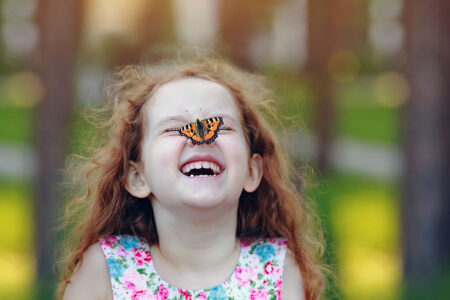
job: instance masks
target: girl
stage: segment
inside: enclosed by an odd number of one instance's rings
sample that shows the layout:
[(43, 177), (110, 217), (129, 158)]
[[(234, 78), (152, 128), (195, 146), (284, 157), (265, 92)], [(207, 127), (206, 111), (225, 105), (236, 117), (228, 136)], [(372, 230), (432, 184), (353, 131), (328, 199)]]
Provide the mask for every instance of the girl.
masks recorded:
[[(269, 109), (271, 97), (257, 76), (245, 73), (221, 61), (213, 59), (200, 59), (172, 66), (155, 68), (128, 66), (114, 74), (109, 89), (108, 117), (103, 125), (109, 134), (103, 144), (84, 165), (88, 193), (71, 204), (84, 204), (81, 221), (74, 230), (79, 236), (70, 254), (58, 297), (68, 299), (318, 299), (324, 283), (320, 265), (322, 246), (319, 230), (313, 231), (311, 211), (296, 190), (286, 156), (281, 150), (276, 137), (263, 118), (260, 109)], [(67, 218), (74, 219), (73, 205)]]

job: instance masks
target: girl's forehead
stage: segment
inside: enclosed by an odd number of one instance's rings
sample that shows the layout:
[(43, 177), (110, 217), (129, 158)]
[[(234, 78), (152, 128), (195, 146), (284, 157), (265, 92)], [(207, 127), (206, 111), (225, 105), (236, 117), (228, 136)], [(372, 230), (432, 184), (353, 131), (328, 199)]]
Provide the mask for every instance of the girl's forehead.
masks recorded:
[(154, 100), (159, 98), (176, 100), (179, 99), (199, 99), (213, 97), (211, 96), (222, 98), (231, 98), (233, 97), (227, 88), (218, 83), (213, 81), (195, 77), (184, 77), (186, 78), (177, 79), (164, 84), (158, 88), (156, 90), (151, 98)]
[(233, 97), (229, 90), (218, 83), (209, 80), (191, 77), (175, 80), (165, 84), (158, 88), (149, 100), (147, 111), (153, 126), (165, 119), (182, 118), (184, 117), (186, 122), (190, 122), (196, 118), (200, 119), (217, 116), (222, 116), (231, 121), (240, 119), (240, 114), (237, 108)]

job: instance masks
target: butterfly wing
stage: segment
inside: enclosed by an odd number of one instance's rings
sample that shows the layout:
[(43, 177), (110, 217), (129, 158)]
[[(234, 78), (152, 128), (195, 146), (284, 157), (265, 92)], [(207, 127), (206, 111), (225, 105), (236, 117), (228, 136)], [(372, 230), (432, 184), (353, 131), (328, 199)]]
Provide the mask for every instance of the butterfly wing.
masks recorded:
[(198, 145), (206, 142), (208, 144), (212, 142), (217, 138), (221, 125), (223, 125), (223, 121), (222, 117), (212, 117), (204, 120), (190, 123), (182, 127), (179, 131), (180, 135), (184, 136), (190, 139), (193, 143)]
[(200, 144), (204, 143), (204, 139), (200, 136), (196, 122), (192, 122), (182, 127), (179, 131), (180, 135), (184, 136), (190, 139), (191, 139), (194, 144)]
[(214, 117), (206, 119), (202, 120), (202, 121), (205, 126), (205, 131), (204, 138), (205, 142), (209, 144), (210, 143), (214, 141), (217, 137), (220, 130), (221, 125), (223, 125), (223, 121), (222, 117)]
[(180, 135), (184, 136), (191, 139), (194, 134), (193, 124), (195, 123), (191, 123), (182, 127), (179, 131)]

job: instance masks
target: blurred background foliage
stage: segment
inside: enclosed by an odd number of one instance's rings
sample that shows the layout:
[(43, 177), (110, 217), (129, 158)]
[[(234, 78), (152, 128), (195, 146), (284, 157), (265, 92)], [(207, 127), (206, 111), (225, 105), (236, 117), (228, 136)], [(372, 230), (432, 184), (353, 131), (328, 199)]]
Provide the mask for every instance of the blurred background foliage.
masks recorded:
[[(437, 107), (448, 114), (448, 85), (449, 54), (425, 59), (442, 64), (443, 68), (426, 73), (442, 85), (427, 86), (426, 77), (423, 85), (438, 93), (441, 105), (420, 104), (423, 114), (414, 114), (414, 95), (422, 93), (412, 83), (421, 68), (411, 63), (411, 57), (417, 57), (416, 45), (422, 36), (416, 24), (426, 9), (418, 1), (396, 0), (272, 0), (268, 1), (246, 0), (174, 0), (170, 1), (122, 0), (59, 1), (55, 0), (2, 0), (0, 4), (0, 261), (0, 299), (52, 299), (55, 286), (54, 267), (58, 237), (52, 226), (64, 203), (62, 194), (57, 188), (66, 155), (72, 153), (87, 154), (84, 146), (94, 129), (81, 115), (88, 106), (95, 107), (104, 99), (102, 84), (107, 73), (118, 66), (130, 63), (155, 63), (165, 56), (167, 51), (185, 47), (212, 49), (243, 68), (263, 73), (272, 83), (289, 137), (284, 141), (298, 169), (313, 166), (316, 171), (308, 176), (307, 196), (316, 206), (325, 232), (326, 244), (325, 259), (337, 277), (330, 283), (324, 299), (450, 299), (450, 276), (448, 260), (448, 237), (442, 242), (448, 223), (445, 219), (449, 204), (439, 206), (430, 213), (426, 207), (415, 206), (422, 227), (411, 226), (408, 191), (411, 181), (404, 170), (413, 171), (410, 152), (420, 146), (409, 143), (408, 123), (425, 124)], [(434, 181), (448, 183), (448, 155), (444, 157), (443, 167)], [(433, 18), (443, 20), (437, 9), (424, 16), (423, 27), (432, 29)], [(440, 140), (446, 127), (436, 120), (425, 135), (439, 131), (434, 138)], [(437, 40), (450, 32), (449, 23), (442, 20), (443, 30), (434, 32)], [(448, 188), (435, 203), (449, 202)], [(448, 12), (448, 6), (442, 1), (433, 1), (438, 8)], [(430, 247), (416, 255), (411, 249), (422, 249), (424, 243)], [(437, 45), (450, 53), (447, 41)], [(432, 56), (436, 52), (424, 50), (424, 55)], [(406, 243), (411, 235), (416, 238), (414, 243)], [(414, 261), (426, 261), (424, 268)], [(420, 254), (434, 259), (422, 260)]]

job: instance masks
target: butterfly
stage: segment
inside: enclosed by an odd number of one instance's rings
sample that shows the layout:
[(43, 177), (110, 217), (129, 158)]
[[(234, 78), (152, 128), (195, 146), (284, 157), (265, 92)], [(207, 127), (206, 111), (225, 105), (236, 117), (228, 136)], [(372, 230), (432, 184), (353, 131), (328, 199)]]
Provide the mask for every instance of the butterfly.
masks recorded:
[(173, 129), (168, 131), (178, 131), (180, 135), (184, 136), (191, 140), (194, 144), (199, 145), (205, 143), (209, 144), (214, 141), (218, 136), (218, 132), (221, 130), (231, 130), (227, 128), (221, 128), (223, 124), (223, 117), (212, 117), (200, 121), (199, 119), (191, 123), (189, 123), (179, 129)]

